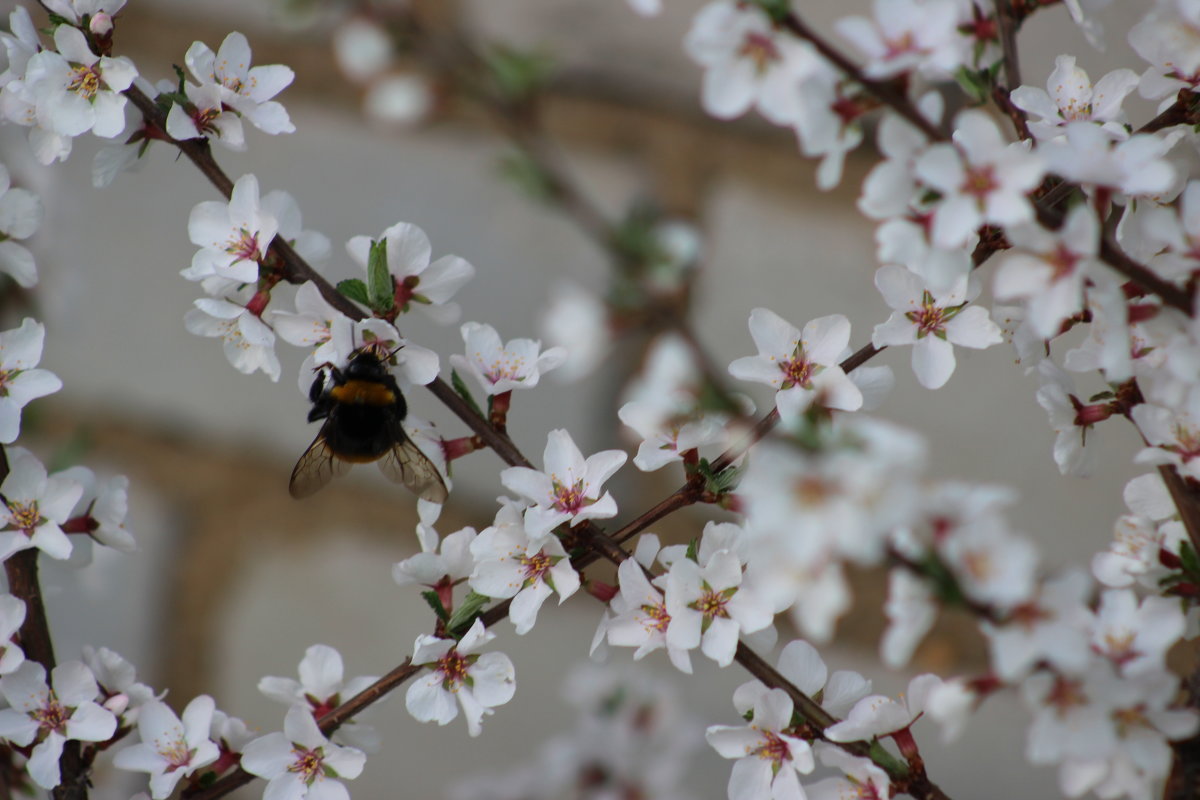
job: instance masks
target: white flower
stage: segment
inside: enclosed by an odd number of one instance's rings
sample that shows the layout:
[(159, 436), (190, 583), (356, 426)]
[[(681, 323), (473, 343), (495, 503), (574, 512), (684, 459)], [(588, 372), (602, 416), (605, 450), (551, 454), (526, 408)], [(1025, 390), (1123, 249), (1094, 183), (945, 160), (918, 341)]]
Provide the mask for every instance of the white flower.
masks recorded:
[(197, 281), (213, 276), (240, 283), (255, 283), (259, 275), (259, 264), (265, 257), (279, 226), (275, 217), (261, 206), (257, 178), (252, 174), (245, 174), (235, 183), (228, 203), (220, 201), (204, 201), (194, 207), (189, 217), (188, 230), (190, 241), (201, 248), (194, 256), (190, 267), (182, 272), (186, 279)]
[(224, 105), (222, 87), (215, 84), (196, 85), (185, 81), (183, 89), (188, 102), (188, 106), (178, 103), (172, 105), (167, 117), (166, 130), (171, 137), (178, 140), (205, 138), (219, 143), (233, 151), (244, 151), (246, 147), (241, 119), (238, 114)]
[(0, 111), (6, 119), (18, 125), (29, 128), (28, 140), (37, 161), (45, 166), (59, 160), (65, 160), (72, 150), (73, 138), (51, 131), (39, 118), (38, 106), (39, 94), (24, 80), (13, 80), (4, 86), (0, 96)]
[(1175, 94), (1182, 89), (1192, 91), (1200, 80), (1200, 38), (1195, 34), (1200, 27), (1200, 8), (1188, 0), (1161, 0), (1128, 33), (1128, 43), (1150, 66), (1141, 78), (1140, 93), (1147, 98), (1156, 99)]
[(37, 270), (32, 256), (28, 249), (14, 240), (27, 239), (37, 231), (43, 217), (43, 207), (39, 197), (26, 189), (12, 187), (9, 173), (6, 167), (0, 163), (0, 271), (11, 276), (17, 284), (24, 288), (31, 288), (37, 283)]
[[(318, 719), (365, 689), (377, 680), (377, 676), (361, 676), (345, 681), (342, 658), (337, 650), (325, 645), (318, 644), (308, 647), (298, 667), (299, 681), (284, 677), (266, 676), (259, 681), (257, 689), (268, 698), (287, 705), (299, 705), (308, 707), (314, 718)], [(378, 737), (374, 729), (356, 720), (341, 727), (335, 734), (343, 742), (371, 753), (378, 746)]]
[(824, 734), (830, 741), (839, 742), (866, 741), (876, 737), (890, 735), (907, 729), (923, 714), (929, 697), (943, 682), (938, 676), (931, 674), (915, 676), (909, 683), (907, 692), (897, 701), (882, 695), (872, 695), (859, 700), (850, 711), (846, 719), (826, 729)]
[(791, 124), (798, 116), (799, 85), (820, 61), (809, 45), (790, 35), (775, 29), (763, 10), (729, 0), (718, 0), (704, 7), (696, 16), (684, 42), (688, 54), (705, 69), (701, 102), (708, 113), (722, 119), (734, 118), (755, 107), (771, 122), (781, 125)]
[(518, 388), (531, 388), (537, 385), (541, 374), (561, 365), (566, 359), (567, 351), (562, 347), (553, 347), (539, 353), (541, 342), (529, 339), (516, 339), (504, 344), (493, 326), (468, 321), (462, 325), (461, 331), (466, 348), (466, 355), (451, 354), (450, 362), (456, 368), (472, 376), (479, 384), (486, 395), (497, 395)]
[(723, 667), (732, 662), (740, 635), (763, 630), (772, 624), (774, 614), (762, 598), (744, 586), (742, 562), (732, 550), (722, 550), (713, 554), (704, 567), (686, 557), (674, 562), (667, 574), (665, 600), (670, 619), (666, 634), (668, 645), (681, 649), (690, 649), (700, 646), (703, 653)]
[(475, 568), (475, 559), (471, 552), (471, 546), (477, 536), (475, 529), (468, 527), (447, 535), (439, 544), (435, 538), (432, 543), (439, 552), (428, 551), (420, 553), (393, 565), (392, 578), (400, 586), (418, 584), (434, 587), (445, 585), (451, 586), (469, 577)]
[(61, 528), (82, 494), (83, 489), (77, 482), (61, 475), (47, 476), (45, 468), (35, 456), (21, 448), (11, 448), (8, 452), (10, 471), (0, 487), (4, 501), (0, 508), (0, 562), (19, 551), (36, 547), (55, 559), (65, 559), (71, 554), (72, 544)]
[[(128, 510), (128, 495), (129, 479), (124, 476), (114, 476), (106, 481), (98, 482), (94, 473), (86, 467), (78, 465), (55, 474), (72, 479), (81, 486), (83, 493), (72, 513), (70, 519), (79, 521), (90, 539), (123, 553), (131, 553), (137, 550), (137, 544), (129, 530), (124, 526)], [(73, 528), (71, 532), (81, 532)], [(77, 545), (76, 550), (84, 549)]]
[(1092, 561), (1092, 573), (1101, 583), (1114, 588), (1123, 588), (1139, 581), (1145, 585), (1157, 588), (1157, 581), (1167, 573), (1159, 558), (1161, 550), (1178, 554), (1178, 542), (1186, 538), (1179, 521), (1172, 519), (1178, 513), (1160, 475), (1149, 473), (1130, 480), (1126, 485), (1123, 492), (1125, 503), (1132, 513), (1121, 515), (1114, 524), (1114, 540), (1106, 551), (1097, 554)]
[(1046, 90), (1028, 86), (1017, 87), (1011, 94), (1013, 104), (1035, 116), (1028, 123), (1029, 132), (1039, 140), (1052, 138), (1059, 135), (1061, 126), (1069, 122), (1088, 121), (1096, 123), (1115, 139), (1124, 139), (1128, 136), (1122, 104), (1127, 95), (1137, 87), (1139, 77), (1130, 69), (1119, 69), (1106, 74), (1094, 87), (1087, 73), (1076, 66), (1076, 58), (1070, 55), (1059, 55), (1046, 83)]
[(367, 89), (363, 99), (363, 110), (369, 118), (385, 125), (398, 128), (411, 127), (425, 120), (436, 110), (439, 99), (436, 89), (427, 77), (413, 73), (400, 73), (382, 76), (371, 83)]
[(983, 111), (969, 110), (960, 113), (955, 119), (954, 144), (934, 144), (916, 161), (915, 170), (920, 181), (942, 194), (933, 211), (932, 240), (937, 247), (946, 248), (963, 247), (983, 223), (992, 223), (1005, 226), (1033, 219), (1033, 209), (1026, 195), (1040, 184), (1044, 170), (1041, 159), (1020, 144), (1008, 144), (991, 118)]
[(113, 16), (125, 6), (127, 0), (44, 0), (43, 4), (49, 11), (62, 17), (73, 25), (80, 25), (99, 15)]
[(251, 51), (245, 36), (238, 32), (231, 32), (224, 40), (216, 54), (202, 42), (193, 42), (185, 55), (185, 62), (192, 74), (202, 86), (216, 84), (221, 90), (222, 101), (244, 116), (257, 128), (268, 134), (292, 133), (295, 129), (282, 105), (271, 99), (290, 84), (294, 78), (293, 70), (283, 65), (250, 67)]
[(97, 136), (112, 138), (124, 131), (126, 97), (121, 93), (129, 87), (137, 73), (136, 66), (126, 57), (100, 57), (92, 52), (83, 33), (68, 25), (60, 25), (53, 31), (57, 51), (44, 50), (32, 56), (28, 62), (24, 82), (36, 96), (37, 120), (41, 126), (61, 136), (74, 137), (90, 130)]
[(180, 780), (190, 776), (200, 768), (216, 761), (219, 755), (218, 746), (208, 739), (215, 705), (213, 699), (205, 694), (193, 699), (184, 710), (181, 720), (164, 702), (152, 701), (142, 706), (138, 719), (138, 731), (142, 741), (115, 754), (114, 765), (120, 769), (149, 773), (151, 794), (155, 800), (161, 800), (171, 794)]
[(113, 714), (95, 703), (98, 690), (94, 677), (85, 665), (77, 661), (66, 662), (55, 667), (51, 674), (51, 686), (47, 684), (44, 666), (32, 661), (25, 661), (18, 669), (0, 679), (0, 690), (11, 707), (0, 711), (0, 736), (19, 746), (35, 745), (26, 767), (33, 781), (43, 788), (51, 789), (59, 785), (61, 778), (59, 762), (65, 743), (70, 740), (100, 742), (108, 740), (116, 731), (117, 721)]
[(569, 522), (572, 526), (588, 519), (610, 518), (617, 514), (616, 503), (608, 492), (601, 493), (604, 483), (627, 461), (627, 454), (619, 450), (602, 451), (585, 459), (567, 431), (559, 429), (549, 433), (543, 456), (544, 472), (524, 467), (510, 467), (501, 473), (502, 485), (536, 504), (525, 511), (524, 520), (529, 537), (543, 537), (560, 524)]
[(682, 458), (687, 451), (723, 441), (725, 437), (725, 415), (700, 411), (700, 399), (704, 386), (693, 352), (681, 336), (674, 334), (664, 334), (656, 339), (648, 350), (645, 367), (629, 385), (624, 395), (626, 401), (617, 412), (620, 420), (639, 434), (643, 440), (633, 461), (640, 470), (653, 471)]
[(1122, 676), (1129, 677), (1165, 671), (1166, 652), (1184, 635), (1186, 624), (1184, 612), (1178, 599), (1150, 595), (1140, 601), (1131, 589), (1111, 589), (1102, 593), (1091, 635), (1091, 643), (1094, 651), (1111, 660)]
[[(660, 648), (665, 648), (672, 664), (686, 674), (692, 673), (689, 649), (673, 646), (668, 640), (666, 634), (671, 619), (662, 594), (645, 574), (642, 564), (631, 558), (622, 562), (618, 568), (619, 594), (612, 599), (610, 607), (614, 615), (607, 623), (605, 632), (609, 645), (621, 647), (636, 647), (633, 657), (637, 660)], [(657, 582), (663, 582), (660, 576)]]
[(241, 373), (248, 374), (260, 369), (273, 381), (278, 381), (281, 367), (274, 351), (275, 335), (269, 326), (243, 306), (228, 301), (211, 298), (200, 298), (194, 301), (195, 307), (185, 314), (185, 327), (193, 334), (211, 338), (218, 337), (222, 339), (227, 360)]
[(26, 607), (23, 601), (11, 594), (5, 593), (0, 595), (0, 675), (6, 675), (12, 673), (24, 662), (25, 658), (22, 648), (13, 642), (13, 638), (24, 623), (26, 615)]
[(989, 640), (993, 670), (1002, 680), (1013, 681), (1022, 677), (1038, 662), (1044, 660), (1064, 673), (1077, 674), (1086, 668), (1090, 655), (1088, 640), (1090, 612), (1083, 603), (1089, 590), (1089, 580), (1082, 571), (1070, 570), (1043, 584), (1036, 599), (1014, 610), (1010, 619), (1003, 624), (983, 623), (981, 628)]
[(811, 748), (807, 741), (785, 732), (792, 728), (793, 701), (785, 692), (779, 689), (772, 689), (759, 697), (754, 706), (752, 723), (745, 726), (710, 726), (706, 732), (706, 740), (722, 757), (739, 759), (734, 765), (728, 786), (728, 797), (732, 800), (752, 800), (769, 797), (773, 800), (797, 800), (805, 796), (797, 775), (811, 773), (815, 766)]
[(14, 81), (21, 80), (25, 74), (27, 64), (30, 58), (42, 48), (38, 32), (27, 9), (19, 5), (14, 8), (9, 16), (9, 32), (0, 32), (0, 42), (5, 48), (7, 59), (6, 69), (0, 75), (0, 87), (6, 86)]
[(830, 408), (851, 411), (859, 409), (863, 401), (861, 392), (838, 365), (839, 361), (848, 351), (851, 324), (843, 315), (832, 315), (810, 320), (801, 331), (773, 312), (764, 308), (755, 308), (750, 315), (749, 328), (759, 352), (757, 356), (739, 358), (730, 364), (729, 371), (735, 378), (767, 384), (777, 389), (775, 401), (780, 413), (790, 416), (801, 414), (814, 402)]
[(471, 737), (480, 735), (483, 716), (494, 713), (494, 707), (508, 703), (515, 691), (515, 676), (512, 662), (506, 655), (496, 652), (479, 654), (475, 652), (494, 638), (495, 634), (485, 630), (482, 621), (477, 619), (468, 632), (458, 641), (427, 635), (420, 635), (415, 642), (412, 663), (431, 667), (429, 674), (413, 681), (406, 694), (406, 709), (418, 720), (424, 722), (435, 721), (444, 726), (456, 717), (461, 706)]
[(1057, 434), (1053, 452), (1054, 458), (1060, 472), (1065, 475), (1086, 476), (1090, 474), (1095, 454), (1095, 448), (1091, 446), (1095, 440), (1094, 424), (1108, 416), (1108, 409), (1102, 405), (1084, 405), (1076, 398), (1070, 376), (1050, 360), (1046, 359), (1039, 364), (1037, 369), (1041, 385), (1036, 396), (1038, 402), (1047, 412), (1051, 426)]
[(32, 400), (57, 392), (63, 386), (59, 378), (47, 370), (35, 368), (42, 356), (45, 331), (44, 325), (26, 317), (19, 328), (0, 332), (0, 443), (10, 444), (16, 440), (20, 432), (21, 410)]
[(840, 748), (819, 742), (814, 749), (821, 764), (842, 771), (845, 775), (827, 778), (805, 788), (808, 800), (888, 800), (892, 795), (890, 781), (887, 774), (870, 759), (853, 755)]
[(1069, 214), (1061, 229), (1052, 233), (1035, 225), (1010, 227), (1006, 233), (1016, 250), (1005, 254), (995, 277), (994, 291), (998, 300), (1022, 299), (1026, 302), (1027, 318), (1039, 336), (1047, 340), (1058, 335), (1064, 322), (1082, 310), (1084, 282), (1095, 268), (1100, 236), (1099, 222), (1087, 204), (1079, 204)]
[(1039, 144), (1037, 152), (1043, 157), (1047, 171), (1089, 187), (1097, 186), (1115, 189), (1130, 195), (1153, 196), (1166, 191), (1179, 179), (1178, 170), (1165, 156), (1184, 134), (1178, 130), (1164, 134), (1137, 134), (1124, 141), (1114, 142), (1108, 133), (1090, 122), (1070, 122), (1062, 127), (1063, 135)]
[(916, 69), (926, 77), (944, 79), (952, 75), (965, 57), (958, 32), (958, 15), (954, 0), (875, 0), (872, 5), (873, 18), (855, 16), (842, 18), (835, 25), (837, 32), (852, 43), (867, 59), (863, 74), (875, 79), (890, 78)]
[(299, 388), (306, 397), (313, 382), (313, 367), (325, 364), (342, 364), (349, 354), (339, 352), (333, 334), (334, 328), (338, 326), (353, 328), (352, 323), (326, 300), (313, 282), (309, 281), (300, 286), (295, 295), (296, 313), (273, 309), (267, 312), (270, 324), (280, 339), (297, 346), (312, 348), (309, 359), (304, 363), (309, 369), (301, 368), (299, 375)]
[(141, 706), (156, 699), (153, 689), (137, 681), (136, 670), (133, 665), (113, 650), (103, 647), (97, 649), (85, 644), (82, 649), (82, 659), (91, 671), (98, 684), (103, 706), (117, 715), (121, 725), (130, 725), (136, 722)]
[(361, 774), (366, 758), (362, 751), (333, 744), (323, 735), (308, 708), (294, 704), (286, 714), (283, 733), (277, 732), (258, 738), (246, 745), (242, 753), (241, 766), (248, 772), (268, 780), (264, 798), (298, 800), (311, 796), (316, 800), (349, 800), (349, 794), (339, 779), (354, 779)]
[[(386, 263), (395, 285), (395, 306), (402, 314), (410, 311), (414, 304), (435, 320), (443, 323), (452, 322), (459, 317), (460, 310), (457, 304), (450, 302), (451, 297), (476, 274), (474, 267), (459, 256), (448, 255), (431, 262), (432, 248), (429, 239), (419, 227), (410, 223), (398, 223), (385, 230), (379, 240), (386, 244)], [(347, 243), (346, 250), (353, 259), (366, 270), (373, 240), (365, 236), (356, 236)]]
[(533, 536), (527, 533), (518, 509), (506, 504), (498, 514), (494, 525), (482, 531), (469, 547), (476, 564), (468, 582), (474, 591), (495, 599), (512, 598), (508, 615), (520, 636), (534, 627), (538, 610), (551, 593), (558, 592), (560, 604), (580, 587), (580, 577), (572, 567), (561, 542), (554, 535)]
[(936, 619), (938, 607), (932, 590), (923, 579), (902, 568), (889, 571), (889, 589), (884, 611), (888, 624), (880, 645), (881, 657), (886, 666), (895, 669), (902, 667), (908, 663), (914, 651)]
[(978, 296), (981, 288), (975, 276), (962, 276), (947, 291), (933, 292), (921, 278), (906, 268), (889, 264), (876, 272), (875, 283), (887, 303), (894, 311), (887, 321), (875, 327), (871, 342), (877, 347), (913, 344), (912, 367), (920, 383), (928, 389), (938, 389), (948, 381), (956, 366), (953, 345), (982, 349), (1001, 343), (1003, 338), (1000, 328), (990, 318), (985, 308), (967, 305)]

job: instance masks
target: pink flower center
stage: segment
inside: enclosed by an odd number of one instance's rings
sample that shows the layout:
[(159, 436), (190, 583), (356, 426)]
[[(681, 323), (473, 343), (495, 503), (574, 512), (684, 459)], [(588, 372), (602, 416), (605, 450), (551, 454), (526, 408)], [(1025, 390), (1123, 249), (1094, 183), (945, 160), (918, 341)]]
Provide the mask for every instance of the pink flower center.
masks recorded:
[(967, 168), (964, 181), (961, 187), (962, 193), (974, 196), (981, 202), (992, 192), (999, 188), (999, 183), (995, 177), (993, 167), (989, 165)]
[(544, 579), (545, 574), (550, 570), (554, 563), (551, 557), (542, 552), (540, 552), (532, 556), (527, 554), (521, 557), (520, 563), (525, 572), (526, 580), (530, 582), (536, 582)]
[(259, 246), (256, 235), (245, 229), (241, 229), (238, 236), (229, 240), (225, 248), (226, 252), (235, 256), (237, 260), (243, 260), (258, 261), (260, 256)]
[(910, 52), (918, 52), (915, 38), (912, 31), (905, 31), (901, 36), (893, 38), (882, 38), (887, 50), (884, 59), (895, 58)]
[(666, 609), (665, 604), (661, 603), (656, 605), (647, 604), (640, 607), (646, 616), (643, 622), (644, 628), (648, 631), (656, 631), (664, 634), (671, 620), (671, 616)]
[(38, 503), (35, 499), (27, 504), (15, 503), (10, 503), (8, 507), (11, 517), (7, 528), (21, 531), (30, 537), (43, 520), (38, 507)]
[(1136, 637), (1135, 632), (1128, 630), (1118, 630), (1107, 631), (1104, 636), (1104, 654), (1119, 664), (1123, 664), (1135, 658), (1138, 654), (1133, 645)]
[(469, 664), (467, 659), (453, 649), (438, 660), (436, 670), (442, 674), (444, 687), (452, 691), (456, 690), (458, 686), (465, 682), (468, 676), (468, 670)]
[(1178, 455), (1185, 463), (1200, 455), (1200, 432), (1181, 424), (1175, 424), (1173, 433), (1178, 444), (1163, 448)]
[(100, 89), (101, 83), (100, 73), (90, 66), (78, 65), (72, 68), (72, 75), (68, 87), (69, 91), (80, 95), (89, 100), (93, 99)]
[(726, 606), (736, 589), (727, 589), (718, 593), (706, 585), (699, 599), (691, 603), (689, 607), (700, 612), (706, 619), (711, 620), (717, 618), (728, 618), (729, 616)]
[(1046, 259), (1051, 268), (1051, 281), (1057, 282), (1069, 277), (1074, 274), (1077, 265), (1080, 260), (1078, 254), (1074, 253), (1060, 243), (1055, 251)]
[(159, 755), (169, 763), (165, 772), (169, 773), (189, 765), (195, 751), (188, 749), (186, 741), (180, 737), (166, 744), (156, 743), (156, 749)]
[(790, 760), (790, 749), (788, 745), (777, 733), (770, 731), (761, 731), (763, 738), (752, 754), (762, 759), (772, 762), (776, 769), (781, 767), (785, 761)]
[(223, 111), (220, 107), (215, 107), (211, 108), (199, 109), (191, 116), (197, 129), (201, 132), (207, 134), (217, 134), (218, 132), (214, 123)]
[(800, 505), (808, 507), (820, 506), (836, 493), (835, 487), (818, 475), (805, 475), (795, 482), (793, 489), (794, 496)]
[(906, 317), (917, 326), (917, 338), (919, 339), (931, 334), (944, 339), (945, 335), (944, 330), (946, 325), (966, 304), (950, 307), (942, 307), (936, 304), (930, 292), (924, 291), (921, 308), (915, 311), (906, 312)]
[(31, 712), (30, 716), (38, 723), (42, 734), (47, 734), (51, 732), (65, 733), (65, 725), (69, 717), (69, 710), (61, 704), (51, 695), (45, 705)]
[(779, 363), (779, 369), (784, 374), (782, 388), (786, 389), (795, 386), (800, 386), (804, 388), (811, 388), (812, 378), (822, 370), (821, 366), (808, 361), (802, 348), (797, 345), (792, 359), (784, 360)]
[(324, 773), (323, 756), (323, 748), (319, 747), (310, 750), (294, 745), (292, 752), (296, 759), (290, 764), (287, 771), (299, 774), (306, 784), (311, 785), (319, 778), (323, 777)]
[(481, 355), (478, 351), (475, 355), (476, 361), (485, 377), (493, 384), (497, 383), (501, 380), (523, 381), (526, 377), (522, 374), (525, 370), (525, 363), (523, 359), (509, 356), (509, 360), (503, 360), (507, 353), (496, 359), (490, 364), (484, 364)]
[(1082, 683), (1075, 680), (1070, 680), (1059, 676), (1045, 699), (1047, 705), (1056, 708), (1060, 716), (1064, 715), (1073, 708), (1086, 705), (1089, 700), (1083, 690)]
[(578, 481), (570, 486), (565, 486), (556, 480), (552, 480), (554, 508), (574, 515), (590, 503), (584, 495), (583, 480)]
[(765, 73), (772, 63), (781, 60), (780, 54), (773, 40), (767, 35), (757, 32), (747, 32), (738, 53), (739, 56), (752, 60), (759, 74)]

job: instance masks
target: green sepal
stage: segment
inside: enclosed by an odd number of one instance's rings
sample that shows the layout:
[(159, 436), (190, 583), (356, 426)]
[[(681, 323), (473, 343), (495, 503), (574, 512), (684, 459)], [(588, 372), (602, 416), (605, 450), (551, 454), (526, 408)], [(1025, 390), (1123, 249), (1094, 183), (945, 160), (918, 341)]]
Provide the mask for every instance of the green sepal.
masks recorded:
[(395, 293), (395, 285), (389, 270), (387, 262), (387, 243), (385, 238), (371, 243), (367, 265), (368, 278), (367, 283), (368, 305), (375, 312), (388, 312), (394, 307)]
[(992, 90), (996, 83), (1000, 61), (995, 66), (986, 70), (972, 70), (962, 66), (954, 75), (960, 86), (976, 105), (989, 102)]
[(451, 374), (451, 384), (454, 390), (464, 401), (476, 415), (487, 420), (463, 379), (453, 368)]
[(203, 788), (207, 788), (215, 783), (218, 777), (216, 771), (209, 770), (202, 773), (199, 778), (198, 781), (199, 786)]
[(437, 592), (433, 590), (421, 591), (421, 595), (440, 620), (446, 622), (450, 616), (443, 604)]
[(447, 631), (456, 638), (460, 638), (470, 627), (478, 616), (480, 610), (493, 598), (471, 591), (455, 611), (446, 624)]
[(336, 286), (338, 292), (352, 301), (365, 305), (369, 305), (367, 285), (360, 279), (354, 278), (340, 281)]
[(1200, 578), (1200, 560), (1198, 560), (1196, 552), (1189, 541), (1185, 540), (1181, 542), (1179, 555), (1184, 571), (1191, 577), (1196, 578)]
[(688, 546), (686, 552), (686, 558), (698, 562), (698, 548), (699, 540), (694, 538), (688, 543)]

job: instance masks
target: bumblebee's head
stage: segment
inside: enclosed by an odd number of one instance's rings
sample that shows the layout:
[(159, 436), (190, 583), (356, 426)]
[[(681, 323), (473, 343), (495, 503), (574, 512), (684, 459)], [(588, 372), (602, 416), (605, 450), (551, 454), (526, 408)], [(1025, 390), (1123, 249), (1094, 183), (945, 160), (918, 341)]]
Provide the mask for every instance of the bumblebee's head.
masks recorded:
[(387, 348), (369, 344), (360, 348), (353, 353), (344, 372), (347, 378), (354, 379), (380, 379), (389, 373), (385, 359), (390, 355), (391, 351)]

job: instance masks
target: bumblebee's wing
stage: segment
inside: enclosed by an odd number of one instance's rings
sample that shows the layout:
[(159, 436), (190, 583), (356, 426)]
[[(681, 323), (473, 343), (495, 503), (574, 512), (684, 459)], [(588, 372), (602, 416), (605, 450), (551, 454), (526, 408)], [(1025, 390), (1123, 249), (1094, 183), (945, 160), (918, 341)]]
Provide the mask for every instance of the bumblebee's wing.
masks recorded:
[(381, 470), (389, 479), (404, 485), (422, 499), (436, 503), (444, 503), (448, 495), (446, 487), (435, 465), (406, 435), (397, 435), (397, 442), (378, 462)]
[(292, 473), (289, 484), (289, 492), (293, 497), (298, 499), (310, 496), (324, 486), (336, 475), (344, 475), (350, 468), (350, 463), (338, 458), (327, 443), (323, 429), (298, 461)]

